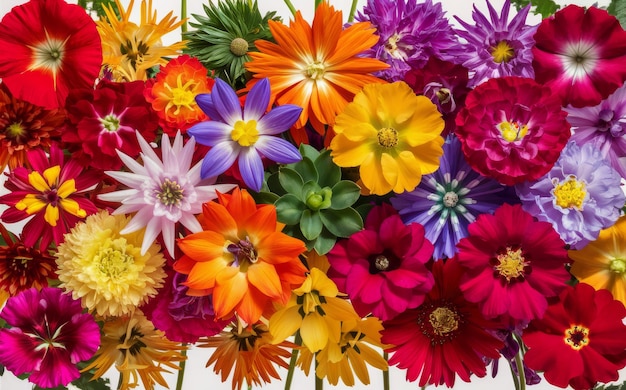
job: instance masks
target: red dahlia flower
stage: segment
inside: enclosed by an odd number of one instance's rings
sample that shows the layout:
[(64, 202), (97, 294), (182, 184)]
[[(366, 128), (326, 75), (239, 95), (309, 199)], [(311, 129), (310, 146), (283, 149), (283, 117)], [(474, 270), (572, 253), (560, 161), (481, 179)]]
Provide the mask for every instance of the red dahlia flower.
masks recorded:
[(566, 120), (567, 113), (562, 109), (560, 100), (549, 87), (543, 86), (531, 79), (518, 77), (504, 77), (489, 80), (479, 85), (467, 95), (464, 108), (456, 116), (456, 133), (462, 144), (463, 153), (472, 168), (483, 175), (494, 178), (503, 184), (508, 185), (538, 179), (549, 171), (557, 160), (570, 136), (570, 126)]
[(47, 108), (63, 107), (66, 97), (70, 89), (92, 87), (99, 74), (102, 61), (102, 52), (101, 41), (94, 21), (80, 6), (69, 4), (62, 0), (32, 0), (14, 8), (0, 21), (0, 77), (16, 97)]
[(459, 263), (468, 270), (462, 279), (460, 287), (468, 301), (479, 303), (482, 313), (489, 318), (505, 314), (519, 321), (528, 321), (542, 316), (548, 306), (547, 298), (557, 296), (571, 277), (564, 267), (569, 261), (564, 242), (549, 222), (538, 221), (518, 205), (504, 204), (494, 211), (494, 215), (482, 214), (468, 227), (469, 235), (457, 243)]
[(595, 106), (621, 86), (626, 79), (626, 34), (617, 19), (606, 11), (595, 7), (586, 8), (574, 5), (570, 5), (555, 13), (553, 17), (542, 20), (534, 37), (536, 44), (532, 49), (535, 78), (538, 82), (546, 85), (561, 98), (564, 106), (570, 104), (576, 107)]
[(560, 300), (549, 307), (543, 318), (532, 321), (523, 335), (523, 340), (529, 348), (525, 355), (525, 362), (530, 368), (543, 371), (547, 381), (556, 386), (564, 388), (569, 385), (576, 390), (593, 388), (598, 381), (604, 383), (618, 380), (618, 373), (626, 364), (626, 325), (622, 322), (626, 315), (626, 310), (621, 302), (614, 299), (608, 290), (595, 291), (590, 285), (580, 283), (573, 287), (568, 286), (560, 295)]

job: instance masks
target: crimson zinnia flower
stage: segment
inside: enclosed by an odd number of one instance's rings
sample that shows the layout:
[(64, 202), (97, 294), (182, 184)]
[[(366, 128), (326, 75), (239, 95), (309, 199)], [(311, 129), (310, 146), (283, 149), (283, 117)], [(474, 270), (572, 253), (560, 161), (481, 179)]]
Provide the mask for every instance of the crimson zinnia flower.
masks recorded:
[(436, 285), (427, 296), (423, 304), (416, 309), (407, 310), (392, 320), (383, 322), (382, 343), (396, 345), (387, 351), (394, 352), (388, 363), (407, 370), (406, 379), (413, 382), (420, 376), (419, 386), (430, 384), (440, 385), (445, 383), (449, 387), (453, 387), (457, 374), (464, 382), (469, 382), (472, 373), (480, 377), (486, 376), (486, 358), (496, 359), (500, 357), (499, 350), (504, 346), (503, 342), (487, 330), (495, 330), (499, 324), (483, 317), (477, 305), (467, 301), (459, 289), (459, 283), (463, 274), (463, 270), (454, 257), (444, 261), (438, 261), (433, 264), (432, 271)]
[(538, 221), (518, 205), (503, 204), (492, 214), (482, 214), (468, 227), (469, 235), (457, 243), (459, 263), (468, 270), (459, 286), (468, 300), (479, 304), (484, 315), (489, 318), (507, 314), (515, 320), (531, 320), (542, 316), (548, 305), (546, 298), (558, 295), (570, 277), (564, 266), (569, 260), (564, 242), (549, 222)]
[(66, 3), (62, 0), (33, 0), (14, 8), (0, 21), (0, 77), (16, 97), (40, 106), (51, 108), (63, 106), (70, 89), (92, 87), (98, 76), (102, 62), (102, 50), (101, 41), (94, 21), (81, 6)]
[(560, 294), (558, 302), (550, 305), (543, 318), (532, 321), (523, 335), (523, 340), (529, 348), (524, 357), (525, 362), (530, 368), (543, 371), (547, 381), (556, 386), (564, 388), (570, 386), (575, 389), (592, 389), (597, 382), (605, 383), (617, 380), (619, 371), (626, 365), (626, 325), (622, 322), (626, 315), (626, 310), (621, 302), (614, 299), (608, 290), (596, 290), (592, 287), (582, 282), (573, 287), (569, 286)]
[(525, 181), (536, 180), (548, 172), (557, 160), (570, 136), (570, 126), (566, 120), (567, 113), (562, 109), (560, 100), (549, 87), (543, 86), (531, 79), (518, 77), (504, 77), (489, 80), (479, 85), (467, 95), (464, 108), (456, 116), (456, 133), (462, 144), (462, 150), (468, 162), (473, 169), (485, 176), (492, 177), (506, 185), (511, 185)]
[(0, 318), (6, 321), (10, 328), (0, 330), (0, 363), (15, 375), (30, 373), (29, 381), (43, 388), (54, 388), (61, 385), (65, 386), (70, 382), (78, 378), (80, 374), (76, 364), (89, 359), (94, 355), (100, 342), (100, 330), (98, 325), (90, 314), (84, 313), (80, 301), (73, 300), (69, 295), (56, 288), (45, 288), (40, 291), (32, 287), (16, 296), (8, 299), (6, 305), (0, 313)]

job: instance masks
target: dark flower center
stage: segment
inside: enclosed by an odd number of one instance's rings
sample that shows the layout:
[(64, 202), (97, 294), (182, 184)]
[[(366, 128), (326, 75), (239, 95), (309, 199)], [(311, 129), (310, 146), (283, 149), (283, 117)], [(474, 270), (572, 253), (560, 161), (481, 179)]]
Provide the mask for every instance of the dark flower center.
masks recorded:
[[(125, 333), (119, 338), (119, 342), (120, 346), (118, 348), (122, 354), (129, 353), (133, 356), (139, 355), (142, 349), (148, 346), (140, 339), (145, 336), (138, 327), (133, 327), (130, 333)], [(130, 345), (127, 349), (121, 348), (121, 345)]]
[(495, 257), (490, 260), (493, 267), (495, 276), (507, 283), (511, 283), (524, 280), (526, 274), (530, 274), (530, 261), (527, 260), (521, 247), (517, 246), (508, 246), (504, 249), (498, 251)]
[(158, 190), (154, 190), (157, 192), (157, 198), (163, 205), (167, 207), (174, 206), (180, 206), (181, 201), (184, 197), (184, 191), (181, 187), (176, 181), (172, 181), (166, 178), (163, 182)]
[(391, 271), (396, 269), (400, 266), (401, 260), (396, 257), (390, 250), (386, 250), (382, 253), (378, 254), (373, 254), (367, 259), (370, 265), (369, 270), (370, 274), (375, 274), (386, 271)]
[(248, 42), (245, 39), (237, 37), (237, 38), (233, 39), (230, 45), (230, 50), (235, 56), (239, 57), (243, 56), (247, 53), (249, 46)]
[(589, 344), (589, 329), (581, 325), (574, 325), (564, 331), (565, 334), (564, 339), (565, 343), (573, 349), (577, 351), (581, 349)]
[(463, 316), (453, 304), (447, 301), (443, 300), (442, 301), (425, 303), (420, 306), (418, 314), (417, 322), (422, 334), (430, 340), (431, 346), (441, 345), (456, 338), (459, 332), (459, 328), (463, 322)]
[(598, 115), (599, 120), (596, 126), (600, 132), (609, 132), (611, 136), (617, 138), (622, 137), (623, 133), (624, 126), (623, 119), (616, 115), (614, 111), (609, 109), (602, 109)]
[(268, 331), (263, 329), (258, 326), (251, 326), (244, 328), (240, 328), (234, 325), (230, 333), (231, 333), (230, 338), (237, 342), (239, 351), (249, 351), (254, 350), (255, 345), (258, 339), (262, 338), (262, 335)]
[(237, 266), (245, 268), (251, 264), (257, 263), (258, 259), (258, 254), (255, 249), (253, 244), (250, 241), (248, 236), (245, 240), (241, 240), (237, 243), (232, 243), (227, 246), (227, 250), (234, 255), (234, 261), (233, 266)]
[(385, 148), (390, 148), (395, 147), (398, 143), (398, 131), (391, 127), (385, 127), (378, 130), (377, 138), (379, 145)]
[(135, 69), (138, 61), (141, 63), (143, 61), (143, 57), (149, 52), (150, 46), (145, 43), (141, 41), (136, 44), (136, 49), (130, 41), (128, 41), (120, 47), (120, 52), (127, 57), (130, 61), (132, 67)]

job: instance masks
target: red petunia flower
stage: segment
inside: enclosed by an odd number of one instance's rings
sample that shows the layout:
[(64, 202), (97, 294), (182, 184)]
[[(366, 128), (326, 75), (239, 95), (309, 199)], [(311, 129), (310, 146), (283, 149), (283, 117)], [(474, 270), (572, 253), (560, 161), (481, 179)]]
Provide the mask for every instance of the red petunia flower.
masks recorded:
[(116, 149), (133, 158), (137, 157), (141, 151), (135, 130), (142, 134), (143, 138), (150, 142), (156, 139), (156, 133), (158, 126), (158, 118), (143, 96), (144, 82), (140, 81), (118, 83), (102, 80), (96, 88), (72, 91), (68, 97), (66, 107), (68, 114), (69, 124), (62, 135), (62, 140), (68, 147), (72, 154), (73, 159), (77, 159), (84, 165), (89, 165), (100, 170), (119, 170), (123, 165), (121, 160), (117, 154)]
[(62, 0), (32, 0), (14, 8), (0, 21), (0, 77), (17, 98), (48, 108), (63, 107), (70, 89), (92, 87), (99, 74), (102, 61), (102, 50), (101, 41), (94, 21), (80, 6), (69, 4)]
[(574, 5), (570, 5), (555, 13), (554, 16), (543, 20), (534, 36), (536, 43), (532, 48), (535, 79), (540, 83), (544, 84), (560, 97), (564, 106), (570, 104), (576, 107), (595, 106), (621, 86), (626, 79), (626, 34), (617, 19), (606, 11), (595, 7), (586, 8)]
[(468, 227), (469, 235), (457, 243), (459, 263), (468, 270), (462, 280), (460, 287), (468, 300), (479, 304), (482, 312), (488, 318), (504, 315), (509, 315), (514, 320), (528, 321), (542, 316), (548, 305), (547, 298), (557, 296), (571, 277), (564, 267), (569, 260), (563, 241), (550, 223), (537, 220), (518, 205), (504, 204), (494, 211), (494, 215), (482, 214)]
[(511, 185), (525, 181), (536, 180), (548, 172), (557, 160), (570, 136), (570, 126), (566, 120), (567, 113), (562, 109), (560, 100), (549, 87), (543, 86), (531, 79), (518, 77), (504, 77), (489, 80), (479, 85), (467, 95), (464, 108), (456, 116), (456, 134), (461, 142), (464, 155), (472, 168), (483, 175), (494, 178), (504, 185)]
[(433, 283), (432, 275), (425, 266), (432, 256), (434, 246), (425, 238), (423, 226), (416, 223), (405, 225), (396, 211), (388, 203), (371, 210), (365, 223), (365, 229), (353, 234), (349, 239), (339, 241), (327, 255), (331, 266), (328, 273), (329, 277), (336, 283), (339, 290), (348, 294), (355, 310), (360, 316), (366, 316), (370, 313), (382, 320), (388, 320), (410, 308), (415, 308), (422, 303), (427, 292), (431, 290)]
[(477, 305), (466, 301), (459, 289), (459, 283), (464, 271), (455, 258), (434, 262), (432, 269), (436, 285), (427, 296), (425, 302), (416, 309), (407, 310), (392, 320), (383, 322), (382, 343), (396, 345), (387, 350), (393, 353), (388, 363), (407, 370), (406, 379), (413, 382), (420, 376), (419, 386), (430, 384), (440, 385), (445, 383), (449, 387), (453, 387), (457, 374), (464, 382), (469, 382), (472, 373), (480, 377), (486, 376), (486, 358), (496, 359), (500, 357), (499, 350), (505, 346), (503, 342), (488, 331), (499, 328), (499, 323), (483, 318)]
[(549, 307), (543, 318), (532, 321), (523, 335), (523, 341), (529, 348), (525, 355), (524, 361), (530, 368), (543, 371), (546, 380), (553, 385), (564, 388), (570, 386), (575, 389), (592, 389), (597, 382), (605, 383), (618, 380), (618, 371), (626, 366), (626, 325), (622, 322), (626, 315), (626, 310), (621, 302), (614, 299), (608, 290), (596, 290), (592, 287), (582, 282), (573, 287), (569, 286), (560, 294), (560, 300)]

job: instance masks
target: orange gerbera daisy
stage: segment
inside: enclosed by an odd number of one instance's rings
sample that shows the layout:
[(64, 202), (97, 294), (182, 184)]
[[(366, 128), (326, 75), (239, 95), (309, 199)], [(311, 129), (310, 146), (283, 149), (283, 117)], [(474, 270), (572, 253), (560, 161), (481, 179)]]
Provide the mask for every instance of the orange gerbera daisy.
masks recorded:
[(260, 40), (254, 42), (259, 51), (249, 53), (252, 60), (245, 65), (248, 71), (254, 73), (253, 83), (263, 78), (269, 78), (273, 95), (279, 104), (292, 103), (304, 108), (295, 128), (303, 128), (309, 119), (311, 124), (319, 133), (323, 134), (325, 124), (333, 125), (335, 117), (364, 85), (383, 81), (369, 74), (389, 67), (378, 59), (359, 57), (360, 53), (372, 47), (379, 40), (369, 22), (354, 23), (344, 30), (342, 26), (342, 12), (336, 10), (324, 1), (317, 7), (312, 26), (305, 21), (299, 11), (288, 27), (281, 23), (270, 20), (269, 26), (276, 43)]
[(203, 205), (203, 214), (201, 220), (204, 231), (186, 236), (177, 242), (184, 255), (173, 266), (178, 272), (189, 275), (185, 283), (193, 293), (200, 295), (212, 294), (214, 310), (217, 318), (230, 318), (235, 312), (248, 324), (256, 323), (265, 311), (272, 310), (274, 300), (286, 304), (291, 294), (291, 288), (301, 285), (305, 278), (306, 269), (298, 257), (306, 250), (304, 242), (280, 232), (284, 225), (276, 222), (276, 208), (272, 205), (257, 205), (247, 191), (236, 188), (231, 195), (217, 193), (219, 203), (209, 201)]

